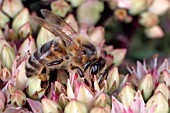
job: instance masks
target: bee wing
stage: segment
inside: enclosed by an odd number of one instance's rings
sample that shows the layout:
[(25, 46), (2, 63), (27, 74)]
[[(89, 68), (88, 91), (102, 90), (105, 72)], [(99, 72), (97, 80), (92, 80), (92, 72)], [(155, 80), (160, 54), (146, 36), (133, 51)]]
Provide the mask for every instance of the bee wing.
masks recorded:
[(68, 24), (62, 19), (58, 16), (57, 16), (50, 11), (45, 9), (41, 9), (41, 12), (45, 19), (52, 24), (54, 24), (56, 28), (61, 30), (61, 31), (67, 35), (72, 39), (76, 38), (78, 35), (78, 33)]
[(67, 44), (71, 45), (73, 41), (73, 40), (60, 29), (59, 28), (59, 27), (52, 23), (41, 18), (37, 17), (31, 17), (31, 19), (32, 19), (38, 23), (43, 27), (49, 31), (54, 34), (54, 35), (59, 37), (67, 43)]

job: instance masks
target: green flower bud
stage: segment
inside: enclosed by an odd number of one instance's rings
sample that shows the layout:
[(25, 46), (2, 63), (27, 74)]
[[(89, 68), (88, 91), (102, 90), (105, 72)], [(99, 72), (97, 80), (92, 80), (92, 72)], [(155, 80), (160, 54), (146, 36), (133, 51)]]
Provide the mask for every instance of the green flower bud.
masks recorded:
[(156, 106), (156, 111), (155, 109), (154, 113), (168, 113), (169, 109), (168, 102), (165, 98), (161, 92), (158, 92), (156, 93), (148, 100), (146, 104), (147, 110), (148, 112), (149, 110), (150, 109), (155, 106)]
[(2, 62), (2, 65), (8, 68), (12, 68), (11, 67), (15, 58), (15, 54), (14, 50), (6, 45), (5, 44), (2, 48), (1, 55), (0, 53), (0, 58)]
[(53, 13), (62, 17), (66, 17), (65, 16), (71, 9), (70, 5), (66, 2), (63, 0), (59, 0), (57, 1), (53, 1), (51, 4), (51, 9)]
[(153, 39), (158, 39), (163, 37), (164, 36), (164, 32), (160, 26), (156, 25), (150, 28), (145, 29), (145, 31), (144, 31), (147, 37)]
[(138, 89), (142, 92), (144, 100), (148, 100), (148, 99), (151, 95), (154, 89), (154, 82), (151, 74), (148, 74), (144, 76), (140, 82), (139, 85)]
[(136, 92), (128, 82), (121, 90), (118, 95), (118, 98), (123, 105), (126, 106), (130, 106), (135, 96)]
[(164, 71), (162, 71), (160, 76), (159, 79), (160, 84), (161, 83), (165, 83), (167, 87), (170, 87), (170, 73), (166, 70)]
[(41, 96), (43, 96), (45, 92), (48, 87), (49, 82), (48, 81), (49, 80), (45, 78), (47, 81), (43, 81), (42, 81), (40, 77), (39, 79), (40, 76), (45, 77), (47, 76), (45, 75), (37, 75), (39, 76), (34, 76), (28, 79), (28, 85), (26, 89), (26, 91), (29, 97), (33, 99), (39, 99), (43, 97)]
[[(104, 107), (109, 103), (111, 104), (111, 101), (110, 100), (112, 99), (106, 94), (102, 93), (95, 99), (94, 104), (94, 106), (99, 106)], [(110, 101), (110, 102), (109, 102), (109, 101)]]
[(118, 87), (120, 83), (120, 79), (118, 69), (117, 67), (113, 67), (112, 70), (109, 71), (107, 79), (108, 89), (108, 94), (112, 94)]
[(3, 67), (0, 74), (0, 79), (5, 82), (9, 81), (11, 77), (11, 73), (9, 69), (5, 67)]
[(23, 58), (26, 54), (28, 51), (32, 54), (34, 51), (35, 53), (36, 48), (35, 41), (33, 37), (32, 36), (28, 36), (24, 41), (20, 47), (18, 51), (18, 53), (19, 53), (21, 58)]
[(5, 0), (3, 1), (2, 10), (12, 18), (18, 14), (23, 8), (23, 5), (21, 1), (19, 0)]
[(74, 30), (78, 32), (79, 29), (78, 24), (73, 14), (69, 14), (65, 19), (65, 20)]
[(12, 83), (9, 83), (7, 87), (7, 92), (10, 94), (14, 93), (17, 89), (16, 88)]
[(126, 55), (127, 51), (126, 49), (115, 49), (111, 51), (110, 54), (112, 54), (114, 57), (114, 61), (112, 62), (116, 65), (114, 66), (119, 66), (123, 61)]
[(88, 109), (86, 105), (87, 104), (84, 104), (76, 100), (71, 100), (66, 106), (64, 112), (65, 113), (88, 113)]
[(24, 105), (25, 105), (26, 101), (26, 95), (20, 90), (16, 90), (15, 92), (11, 94), (11, 102), (12, 104), (17, 106), (20, 107)]
[(57, 94), (66, 93), (66, 87), (64, 85), (57, 81), (55, 81), (55, 86), (54, 84), (55, 90), (56, 93), (57, 91)]
[(28, 79), (26, 76), (26, 72), (25, 67), (27, 61), (25, 60), (21, 62), (19, 66), (18, 66), (16, 70), (17, 70), (16, 73), (17, 71), (16, 76), (16, 84), (15, 84), (17, 89), (24, 90), (25, 89), (27, 85)]
[(105, 109), (102, 107), (97, 106), (97, 107), (92, 108), (90, 112), (91, 113), (107, 113)]
[(27, 36), (32, 34), (32, 30), (31, 26), (29, 22), (26, 23), (20, 27), (19, 32), (20, 33), (18, 33), (20, 38), (26, 38)]
[(157, 88), (156, 87), (155, 93), (160, 92), (162, 93), (167, 101), (170, 99), (170, 92), (168, 88), (164, 83), (160, 83)]
[(170, 1), (168, 0), (155, 0), (153, 1), (152, 2), (152, 3), (148, 10), (150, 11), (148, 12), (151, 12), (157, 15), (162, 15), (166, 13), (170, 8)]
[(76, 92), (75, 93), (76, 98), (77, 96), (77, 100), (81, 102), (86, 104), (87, 105), (89, 106), (87, 107), (91, 106), (92, 103), (91, 103), (94, 97), (93, 96), (93, 92), (89, 89), (91, 88), (87, 87), (83, 82), (79, 87), (79, 89), (78, 87)]
[(60, 104), (63, 109), (64, 109), (66, 105), (67, 105), (69, 101), (65, 94), (63, 93), (61, 93), (59, 97), (58, 103)]
[(89, 1), (88, 1), (84, 3), (79, 7), (78, 6), (77, 12), (77, 16), (79, 23), (84, 23), (88, 25), (93, 25), (97, 23), (100, 18), (100, 14), (104, 9), (104, 3), (101, 1), (91, 0)]
[(53, 36), (55, 35), (53, 34), (47, 30), (45, 28), (41, 27), (40, 32), (38, 34), (36, 42), (38, 48), (39, 48), (44, 44), (49, 41), (57, 37)]
[(70, 4), (74, 7), (77, 7), (81, 5), (82, 4), (88, 0), (66, 0), (72, 3)]
[(155, 14), (149, 12), (145, 12), (140, 15), (139, 23), (144, 26), (147, 27), (151, 27), (158, 24), (159, 23), (159, 19), (158, 18)]
[(10, 20), (4, 13), (0, 11), (0, 16), (1, 20), (0, 23), (0, 28), (5, 28), (5, 26)]
[(18, 33), (20, 28), (25, 24), (28, 22), (30, 22), (30, 16), (29, 12), (27, 8), (24, 8), (14, 19), (12, 25), (12, 27), (16, 33)]
[(62, 113), (62, 110), (59, 104), (52, 100), (45, 98), (43, 98), (41, 104), (42, 102), (42, 107), (43, 113)]
[(139, 14), (144, 11), (147, 7), (147, 0), (130, 0), (131, 4), (131, 6), (129, 10), (129, 13), (133, 15), (135, 15)]

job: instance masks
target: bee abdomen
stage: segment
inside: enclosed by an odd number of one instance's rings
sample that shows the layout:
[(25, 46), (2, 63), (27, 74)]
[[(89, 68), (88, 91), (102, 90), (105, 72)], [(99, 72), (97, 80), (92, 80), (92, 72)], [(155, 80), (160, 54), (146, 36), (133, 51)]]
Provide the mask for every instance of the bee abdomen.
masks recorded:
[(66, 55), (66, 51), (63, 48), (63, 47), (62, 43), (58, 43), (56, 40), (52, 40), (46, 43), (40, 48), (35, 51), (34, 54), (33, 54), (30, 56), (26, 65), (26, 73), (27, 77), (31, 77), (29, 76), (40, 74), (45, 65), (50, 62), (54, 61), (60, 58), (65, 55)]

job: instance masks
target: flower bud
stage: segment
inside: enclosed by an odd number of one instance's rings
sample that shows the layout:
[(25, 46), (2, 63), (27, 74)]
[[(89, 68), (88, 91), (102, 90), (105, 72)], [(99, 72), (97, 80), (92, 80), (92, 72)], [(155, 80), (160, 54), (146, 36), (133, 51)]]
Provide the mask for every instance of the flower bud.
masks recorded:
[(4, 110), (5, 106), (4, 107), (5, 101), (5, 97), (2, 91), (0, 89), (0, 112)]
[(155, 14), (149, 12), (145, 12), (140, 15), (139, 23), (144, 26), (147, 27), (151, 27), (158, 24), (159, 23), (159, 19), (158, 18)]
[(131, 6), (129, 9), (129, 13), (133, 15), (135, 15), (139, 14), (144, 11), (147, 7), (147, 0), (130, 0)]
[(92, 0), (88, 1), (83, 4), (79, 7), (78, 6), (77, 12), (77, 16), (79, 23), (84, 23), (88, 25), (93, 25), (98, 22), (98, 21), (100, 18), (100, 14), (104, 9), (104, 5), (102, 1), (100, 1)]
[(90, 110), (90, 113), (107, 113), (106, 110), (102, 107), (97, 106), (93, 108)]
[(32, 36), (28, 36), (24, 41), (20, 47), (18, 51), (18, 53), (19, 53), (21, 58), (23, 58), (26, 54), (28, 51), (32, 54), (36, 49), (35, 41), (33, 37)]
[(164, 95), (165, 99), (168, 101), (169, 98), (170, 100), (170, 92), (168, 88), (165, 84), (166, 83), (160, 83), (157, 88), (156, 87), (155, 93), (160, 92)]
[(9, 83), (7, 87), (7, 92), (10, 94), (14, 93), (17, 89), (16, 88), (12, 83)]
[(21, 1), (19, 0), (4, 0), (2, 7), (2, 10), (12, 18), (15, 16), (23, 9), (23, 5)]
[(11, 102), (12, 104), (17, 106), (20, 107), (24, 105), (25, 105), (26, 101), (26, 95), (20, 90), (16, 90), (15, 92), (11, 94)]
[(118, 69), (117, 67), (113, 67), (112, 70), (110, 70), (107, 77), (108, 89), (108, 94), (112, 94), (118, 87), (120, 83), (120, 79)]
[(97, 27), (91, 30), (88, 34), (90, 39), (89, 39), (93, 44), (97, 46), (101, 45), (102, 42), (103, 44), (104, 36), (104, 28), (100, 26), (98, 27)]
[(125, 19), (126, 19), (128, 15), (127, 16), (127, 11), (124, 9), (117, 9), (114, 11), (114, 15), (116, 18), (117, 19), (120, 21), (125, 21)]
[(118, 98), (123, 105), (126, 106), (130, 106), (135, 96), (136, 92), (128, 82), (121, 90), (118, 95)]
[(70, 11), (71, 7), (70, 6), (67, 2), (62, 0), (57, 0), (59, 1), (53, 1), (51, 4), (51, 9), (53, 13), (62, 17), (66, 17), (64, 16)]
[(67, 105), (69, 101), (65, 94), (63, 93), (61, 93), (59, 97), (58, 103), (60, 104), (63, 109), (64, 109), (66, 105)]
[(24, 90), (26, 88), (28, 79), (26, 76), (26, 69), (25, 71), (26, 60), (24, 60), (24, 62), (23, 60), (17, 68), (16, 71), (17, 71), (16, 76), (16, 88), (22, 90)]
[(0, 16), (1, 20), (0, 23), (0, 28), (5, 28), (5, 26), (10, 20), (4, 13), (0, 11)]
[(143, 97), (145, 101), (148, 100), (148, 99), (151, 95), (154, 89), (154, 82), (151, 74), (148, 74), (144, 76), (140, 82), (138, 88), (142, 93), (143, 91), (142, 95), (143, 93)]
[(74, 30), (78, 32), (79, 29), (78, 24), (73, 14), (69, 14), (65, 19), (65, 20)]
[(31, 26), (29, 22), (26, 23), (20, 27), (19, 32), (19, 36), (22, 40), (22, 38), (26, 38), (27, 36), (32, 34), (32, 30)]
[(14, 19), (12, 25), (12, 27), (16, 33), (18, 33), (20, 28), (22, 27), (20, 26), (22, 26), (28, 22), (30, 21), (30, 16), (29, 12), (27, 8), (24, 8)]
[(14, 50), (6, 45), (5, 44), (2, 48), (1, 55), (0, 53), (0, 58), (2, 62), (2, 65), (8, 67), (6, 68), (11, 68), (12, 65), (15, 58), (15, 54)]
[(75, 95), (77, 98), (77, 100), (83, 103), (84, 103), (89, 106), (93, 103), (90, 102), (93, 100), (93, 92), (88, 88), (90, 87), (87, 87), (84, 83), (80, 83), (82, 84), (78, 87), (77, 85), (76, 88), (78, 89), (75, 89)]
[(170, 74), (167, 70), (163, 70), (165, 71), (162, 71), (160, 76), (159, 79), (160, 84), (161, 83), (165, 83), (167, 87), (170, 87)]
[(149, 109), (155, 106), (156, 106), (156, 109), (154, 113), (168, 113), (169, 109), (168, 102), (165, 98), (161, 92), (158, 92), (156, 93), (148, 100), (146, 104), (147, 110), (148, 112), (149, 110)]
[(45, 98), (43, 98), (41, 104), (42, 102), (42, 107), (43, 113), (62, 113), (62, 110), (59, 104), (52, 100)]
[(62, 93), (66, 93), (66, 87), (64, 85), (57, 81), (55, 81), (55, 86), (54, 84), (55, 89), (54, 87), (56, 93), (58, 94), (58, 95)]
[(45, 92), (48, 87), (48, 80), (46, 81), (41, 81), (43, 80), (39, 79), (39, 76), (42, 76), (46, 77), (46, 75), (38, 75), (38, 76), (34, 76), (28, 79), (28, 85), (26, 89), (26, 91), (29, 97), (31, 97), (33, 99), (39, 99), (43, 97), (41, 96), (43, 96)]
[(82, 4), (88, 0), (75, 0), (77, 1), (73, 0), (66, 0), (72, 3), (70, 4), (74, 7), (77, 7), (81, 5)]
[(164, 32), (163, 31), (160, 27), (161, 26), (156, 25), (150, 28), (145, 29), (145, 31), (144, 31), (147, 37), (153, 39), (158, 39), (163, 37), (164, 36)]
[(17, 40), (18, 38), (17, 34), (13, 29), (9, 28), (9, 25), (6, 25), (4, 30), (4, 34), (5, 38), (7, 38), (9, 40)]
[(109, 96), (106, 94), (102, 93), (95, 99), (94, 104), (94, 106), (99, 106), (104, 107), (109, 103), (111, 104), (111, 102), (109, 102), (111, 100)]
[(3, 67), (1, 71), (0, 78), (1, 80), (5, 82), (9, 81), (11, 77), (11, 73), (9, 69), (5, 67)]
[(39, 48), (44, 44), (49, 41), (55, 38), (55, 37), (52, 33), (45, 29), (46, 28), (41, 27), (40, 32), (38, 34), (36, 42), (38, 43), (36, 43), (38, 48)]
[(153, 0), (153, 3), (151, 5), (148, 10), (150, 11), (148, 12), (151, 12), (157, 15), (163, 15), (170, 7), (170, 1), (168, 0)]
[(86, 105), (86, 104), (80, 102), (76, 100), (71, 100), (66, 106), (64, 112), (65, 113), (88, 113), (88, 109)]
[(4, 46), (5, 45), (11, 48), (12, 48), (10, 45), (5, 39), (1, 38), (0, 39), (0, 51), (1, 53), (2, 49)]
[(111, 51), (110, 54), (112, 54), (114, 57), (114, 61), (112, 62), (116, 65), (114, 66), (119, 66), (121, 64), (124, 59), (127, 52), (127, 50), (125, 49), (115, 49)]

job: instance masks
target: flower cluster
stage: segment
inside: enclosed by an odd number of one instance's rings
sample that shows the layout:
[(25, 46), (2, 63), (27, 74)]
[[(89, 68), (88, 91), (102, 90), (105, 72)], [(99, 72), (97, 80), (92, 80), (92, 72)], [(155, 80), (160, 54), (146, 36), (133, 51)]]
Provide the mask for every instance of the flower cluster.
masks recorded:
[[(103, 81), (99, 82), (100, 77), (96, 75), (92, 76), (87, 73), (83, 72), (89, 83), (88, 85), (78, 74), (71, 70), (67, 73), (61, 69), (51, 76), (58, 76), (55, 80), (44, 81), (47, 79), (40, 76), (33, 76), (27, 79), (26, 74), (25, 65), (30, 55), (32, 54), (45, 43), (58, 37), (54, 36), (53, 34), (42, 27), (38, 26), (35, 22), (31, 20), (31, 16), (36, 16), (37, 14), (23, 5), (23, 3), (19, 0), (3, 0), (0, 4), (0, 18), (1, 16), (0, 25), (0, 112), (7, 113), (11, 112), (16, 113), (65, 113), (77, 113), (75, 112), (84, 113), (128, 113), (168, 113), (170, 107), (169, 103), (170, 93), (169, 89), (170, 83), (169, 59), (166, 59), (162, 62), (158, 62), (158, 58), (154, 56), (154, 59), (148, 66), (144, 60), (144, 63), (137, 62), (136, 70), (135, 67), (126, 66), (130, 74), (124, 75), (120, 73), (118, 67), (123, 61), (127, 51), (126, 49), (116, 49), (111, 45), (105, 45), (105, 31), (104, 27), (94, 25), (99, 21), (101, 13), (104, 9), (104, 3), (108, 3), (111, 9), (114, 9), (114, 15), (118, 20), (126, 22), (131, 22), (137, 15), (139, 23), (145, 27), (146, 33), (149, 37), (160, 37), (164, 34), (159, 26), (159, 16), (165, 13), (169, 8), (169, 0), (110, 0), (106, 1), (94, 0), (42, 0), (41, 2), (49, 3), (52, 12), (64, 18), (67, 23), (77, 32), (96, 46), (98, 55), (103, 57), (106, 61), (106, 65), (114, 64), (114, 66), (107, 72), (106, 77)], [(76, 16), (70, 13), (76, 8)], [(160, 8), (158, 11), (154, 8)], [(164, 4), (164, 6), (159, 5), (157, 4)]]
[(144, 27), (144, 31), (147, 36), (147, 37), (152, 38), (160, 38), (164, 36), (164, 33), (160, 26), (158, 25), (159, 23), (159, 17), (166, 13), (169, 9), (170, 7), (170, 1), (166, 0), (108, 0), (108, 3), (111, 9), (114, 10), (114, 14), (115, 18), (116, 18), (120, 21), (126, 22), (129, 23), (131, 22), (137, 17), (138, 24), (142, 25)]

